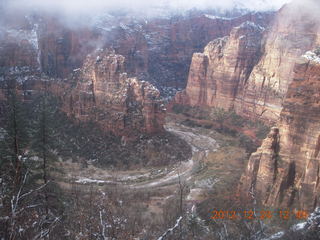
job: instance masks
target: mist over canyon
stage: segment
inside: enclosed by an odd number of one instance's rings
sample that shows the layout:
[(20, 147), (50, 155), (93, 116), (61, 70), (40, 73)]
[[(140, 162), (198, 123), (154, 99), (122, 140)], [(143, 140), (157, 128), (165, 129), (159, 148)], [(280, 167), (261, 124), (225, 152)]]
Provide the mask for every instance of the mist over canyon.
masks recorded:
[(319, 155), (320, 147), (320, 4), (317, 0), (267, 1), (243, 1), (227, 0), (223, 2), (203, 0), (191, 2), (177, 0), (169, 1), (105, 1), (1, 0), (0, 5), (0, 158), (0, 239), (157, 239), (161, 240), (252, 239), (258, 240), (279, 239), (320, 239), (320, 159)]

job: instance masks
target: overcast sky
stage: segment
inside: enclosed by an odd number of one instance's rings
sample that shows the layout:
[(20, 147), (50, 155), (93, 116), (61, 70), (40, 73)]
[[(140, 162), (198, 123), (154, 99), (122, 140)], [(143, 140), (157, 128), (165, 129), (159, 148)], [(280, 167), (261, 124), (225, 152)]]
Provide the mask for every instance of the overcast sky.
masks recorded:
[(70, 14), (83, 13), (87, 13), (94, 14), (95, 11), (99, 11), (102, 9), (107, 9), (122, 8), (138, 10), (149, 10), (158, 7), (164, 6), (168, 9), (181, 10), (187, 10), (193, 8), (199, 8), (201, 9), (209, 7), (231, 8), (235, 6), (235, 3), (241, 4), (244, 7), (253, 10), (260, 10), (279, 9), (284, 4), (291, 1), (289, 0), (7, 0), (11, 7), (12, 6), (26, 8), (46, 10), (52, 11), (53, 10)]

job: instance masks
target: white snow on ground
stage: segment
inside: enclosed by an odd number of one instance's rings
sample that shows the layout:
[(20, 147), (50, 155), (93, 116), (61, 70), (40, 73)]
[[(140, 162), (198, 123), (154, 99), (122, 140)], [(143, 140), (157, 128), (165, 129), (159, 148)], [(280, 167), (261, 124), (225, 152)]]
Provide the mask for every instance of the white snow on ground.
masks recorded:
[(231, 20), (234, 18), (229, 18), (216, 16), (207, 14), (204, 14), (205, 17), (210, 19), (217, 20), (215, 19), (226, 20)]
[(256, 29), (260, 31), (264, 31), (265, 29), (265, 28), (255, 23), (250, 21), (247, 21), (243, 23), (237, 27), (236, 28), (250, 27)]
[(35, 25), (33, 29), (31, 31), (29, 30), (21, 30), (11, 29), (7, 31), (8, 36), (20, 41), (25, 40), (26, 40), (37, 50), (39, 49), (37, 33), (37, 29), (38, 25)]
[(134, 175), (127, 175), (120, 177), (117, 178), (117, 181), (121, 181), (124, 182), (129, 181), (133, 181), (141, 179), (147, 178), (151, 176), (151, 173), (147, 172), (149, 173)]
[(168, 229), (162, 236), (157, 239), (159, 240), (164, 240), (166, 236), (168, 236), (170, 234), (179, 226), (182, 219), (182, 216), (180, 216), (177, 220), (174, 226), (173, 227)]
[[(17, 40), (19, 44), (24, 40), (28, 41), (33, 47), (37, 52), (37, 61), (40, 68), (40, 50), (38, 36), (37, 31), (38, 33), (39, 25), (37, 24), (33, 24), (33, 27), (31, 30), (15, 29), (8, 29), (6, 32), (9, 38), (12, 38)], [(31, 22), (30, 22), (29, 20), (30, 24), (32, 24)]]
[(304, 229), (307, 224), (307, 222), (301, 222), (303, 223), (299, 223), (293, 226), (292, 229), (292, 230), (297, 231)]
[(214, 185), (220, 181), (220, 179), (216, 178), (212, 178), (214, 177), (210, 178), (209, 178), (195, 181), (195, 186), (199, 188), (205, 188), (212, 189)]
[(104, 183), (113, 183), (110, 181), (100, 180), (94, 179), (84, 178), (80, 178), (74, 182), (84, 184), (97, 183), (95, 184)]
[[(293, 232), (297, 232), (305, 230), (308, 230), (310, 227), (315, 226), (316, 226), (320, 227), (320, 207), (317, 207), (313, 213), (311, 213), (306, 222), (302, 222), (294, 225), (290, 228)], [(281, 237), (286, 233), (282, 231), (275, 234), (270, 237), (261, 240), (270, 240), (281, 239)]]
[(316, 63), (320, 63), (320, 57), (315, 53), (311, 51), (309, 51), (305, 53), (302, 57), (306, 58), (308, 60)]
[(284, 236), (285, 233), (282, 231), (280, 232), (279, 232), (275, 234), (270, 237), (262, 239), (263, 240), (274, 240), (279, 239), (283, 236)]

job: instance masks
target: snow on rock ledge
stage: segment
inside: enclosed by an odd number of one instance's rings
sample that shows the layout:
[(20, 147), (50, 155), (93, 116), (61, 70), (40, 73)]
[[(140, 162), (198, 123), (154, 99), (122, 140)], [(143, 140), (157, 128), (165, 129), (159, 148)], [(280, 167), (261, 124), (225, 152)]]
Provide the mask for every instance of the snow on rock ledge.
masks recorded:
[(320, 63), (320, 56), (316, 54), (316, 53), (312, 51), (309, 51), (305, 53), (302, 57), (303, 57), (308, 60), (314, 62), (318, 64)]

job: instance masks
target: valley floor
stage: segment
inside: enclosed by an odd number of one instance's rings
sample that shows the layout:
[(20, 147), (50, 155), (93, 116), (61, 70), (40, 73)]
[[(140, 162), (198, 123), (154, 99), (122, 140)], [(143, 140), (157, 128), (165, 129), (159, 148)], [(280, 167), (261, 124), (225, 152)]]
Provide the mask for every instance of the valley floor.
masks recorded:
[[(207, 212), (207, 216), (202, 216), (202, 220), (197, 212), (197, 207), (201, 202), (210, 200), (212, 198), (219, 199), (219, 201), (225, 201), (225, 199), (234, 199), (236, 196), (236, 188), (247, 159), (247, 155), (244, 148), (238, 146), (236, 139), (221, 134), (212, 129), (208, 129), (199, 127), (191, 127), (183, 124), (185, 117), (181, 115), (170, 114), (167, 118), (167, 122), (165, 127), (167, 131), (176, 135), (186, 141), (192, 148), (192, 156), (188, 161), (179, 162), (174, 165), (156, 168), (145, 168), (137, 170), (123, 171), (117, 171), (113, 169), (106, 169), (98, 168), (90, 164), (85, 167), (78, 163), (70, 161), (61, 161), (56, 163), (58, 168), (64, 171), (56, 174), (55, 179), (63, 189), (69, 190), (71, 192), (76, 188), (80, 190), (84, 197), (90, 195), (94, 189), (95, 193), (107, 192), (109, 188), (126, 193), (126, 197), (139, 196), (137, 201), (143, 205), (142, 221), (145, 222), (145, 229), (140, 229), (138, 236), (144, 236), (144, 233), (148, 227), (147, 225), (158, 224), (158, 229), (154, 232), (160, 232), (173, 224), (178, 215), (195, 216), (204, 231), (209, 231), (204, 222), (210, 221), (210, 211)], [(167, 212), (168, 205), (175, 206), (174, 212), (169, 213)], [(213, 209), (216, 206), (208, 206)], [(168, 222), (166, 218), (172, 219)], [(203, 214), (204, 209), (200, 210)], [(182, 208), (183, 214), (180, 213)], [(209, 233), (201, 233), (206, 235)]]

